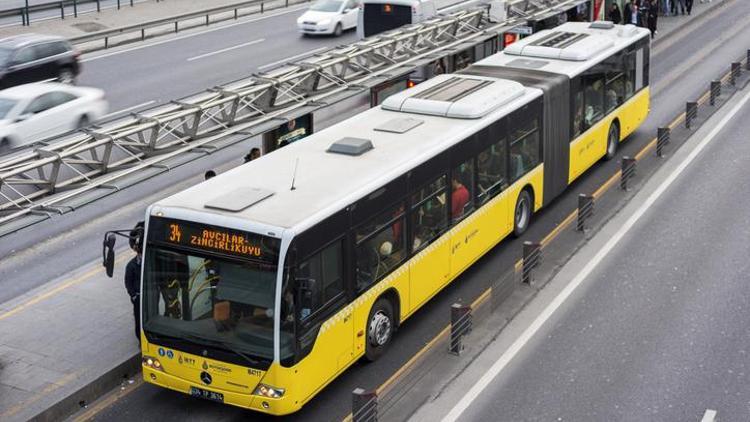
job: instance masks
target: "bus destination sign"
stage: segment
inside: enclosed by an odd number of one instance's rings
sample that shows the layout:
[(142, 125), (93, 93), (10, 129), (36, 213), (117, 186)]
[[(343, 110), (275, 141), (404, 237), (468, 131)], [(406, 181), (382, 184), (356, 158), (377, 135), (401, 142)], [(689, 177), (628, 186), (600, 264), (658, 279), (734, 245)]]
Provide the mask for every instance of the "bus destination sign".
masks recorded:
[(261, 236), (249, 233), (175, 220), (158, 219), (151, 234), (153, 240), (175, 245), (216, 252), (247, 258), (263, 259), (264, 255), (264, 249), (261, 244)]

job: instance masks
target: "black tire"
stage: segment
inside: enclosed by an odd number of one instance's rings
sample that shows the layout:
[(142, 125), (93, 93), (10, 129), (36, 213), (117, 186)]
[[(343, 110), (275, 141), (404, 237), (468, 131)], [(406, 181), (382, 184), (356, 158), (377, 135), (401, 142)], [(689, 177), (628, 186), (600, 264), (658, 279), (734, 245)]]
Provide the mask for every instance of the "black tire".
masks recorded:
[(90, 125), (90, 121), (87, 115), (82, 115), (84, 116), (81, 116), (77, 124), (77, 127), (78, 129), (82, 129)]
[(61, 68), (58, 74), (58, 81), (62, 83), (73, 85), (75, 84), (76, 80), (75, 74), (72, 69), (68, 67), (63, 67), (65, 68)]
[(334, 31), (334, 36), (338, 37), (342, 35), (343, 31), (343, 29), (341, 23), (338, 23), (335, 28)]
[(388, 299), (380, 297), (374, 304), (367, 319), (366, 334), (365, 361), (374, 362), (383, 354), (390, 344), (395, 329), (393, 305)]
[(530, 224), (532, 216), (533, 206), (532, 198), (528, 190), (524, 189), (519, 195), (514, 211), (514, 224), (513, 233), (515, 237), (520, 237), (528, 228)]
[(607, 148), (605, 156), (605, 160), (610, 160), (614, 158), (616, 154), (619, 143), (619, 127), (617, 123), (613, 122), (610, 127), (608, 132), (607, 143)]

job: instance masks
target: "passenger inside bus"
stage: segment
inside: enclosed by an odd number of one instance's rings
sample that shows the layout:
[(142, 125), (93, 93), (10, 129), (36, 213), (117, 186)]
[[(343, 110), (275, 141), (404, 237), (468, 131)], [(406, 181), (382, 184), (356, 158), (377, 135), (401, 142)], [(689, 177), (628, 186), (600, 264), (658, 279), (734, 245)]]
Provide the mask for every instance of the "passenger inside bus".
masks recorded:
[(505, 139), (483, 151), (478, 156), (477, 161), (479, 196), (481, 204), (485, 202), (495, 194), (501, 190), (504, 183), (505, 176), (505, 160), (501, 151), (505, 150)]
[(400, 202), (388, 208), (356, 230), (357, 248), (357, 281), (358, 289), (362, 290), (388, 273), (402, 261), (405, 256), (404, 243), (403, 239), (405, 235), (403, 228), (404, 217), (404, 204)]
[(460, 220), (463, 216), (469, 204), (470, 198), (469, 190), (454, 176), (452, 180), (451, 209), (451, 216), (454, 221)]
[(595, 79), (592, 84), (587, 84), (586, 91), (586, 112), (585, 116), (586, 126), (590, 127), (601, 119), (604, 115), (603, 98), (603, 81), (600, 79)]

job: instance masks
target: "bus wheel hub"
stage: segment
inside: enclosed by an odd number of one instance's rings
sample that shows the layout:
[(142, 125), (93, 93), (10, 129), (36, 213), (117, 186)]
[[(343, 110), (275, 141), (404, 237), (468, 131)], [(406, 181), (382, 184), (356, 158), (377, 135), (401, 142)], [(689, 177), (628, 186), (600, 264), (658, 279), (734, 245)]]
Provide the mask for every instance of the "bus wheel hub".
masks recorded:
[(390, 336), (391, 326), (391, 322), (384, 312), (378, 311), (371, 319), (369, 330), (369, 335), (371, 343), (378, 346), (384, 345), (388, 340)]

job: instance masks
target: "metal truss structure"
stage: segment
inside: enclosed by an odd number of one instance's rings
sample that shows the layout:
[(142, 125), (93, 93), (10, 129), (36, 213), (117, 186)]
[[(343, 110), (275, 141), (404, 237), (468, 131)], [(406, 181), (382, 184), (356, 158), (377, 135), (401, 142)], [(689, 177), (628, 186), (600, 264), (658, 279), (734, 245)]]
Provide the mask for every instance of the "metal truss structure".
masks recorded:
[(400, 66), (471, 40), (492, 29), (517, 26), (533, 15), (549, 12), (551, 6), (570, 4), (576, 0), (523, 0), (510, 5), (508, 22), (490, 23), (486, 7), (460, 11), (355, 43), (329, 50), (298, 62), (283, 65), (268, 73), (259, 74), (136, 114), (60, 137), (0, 159), (0, 226), (25, 216), (58, 214), (69, 210), (75, 198), (97, 190), (117, 189), (113, 185), (118, 179), (159, 166), (181, 154), (207, 148), (216, 148), (217, 141), (271, 121), (278, 121), (296, 110), (325, 100)]

